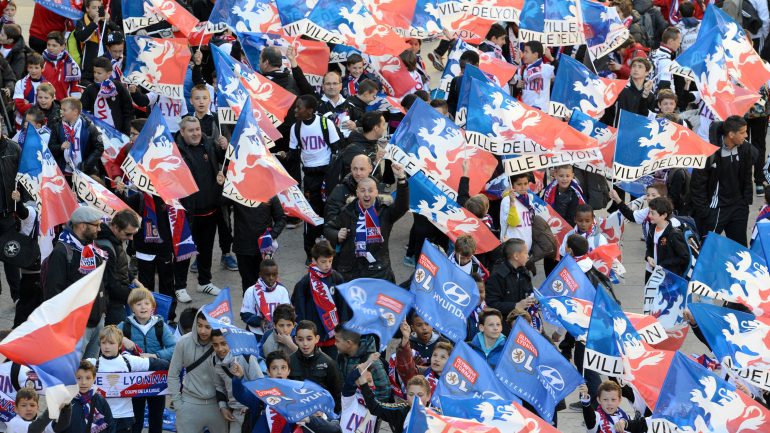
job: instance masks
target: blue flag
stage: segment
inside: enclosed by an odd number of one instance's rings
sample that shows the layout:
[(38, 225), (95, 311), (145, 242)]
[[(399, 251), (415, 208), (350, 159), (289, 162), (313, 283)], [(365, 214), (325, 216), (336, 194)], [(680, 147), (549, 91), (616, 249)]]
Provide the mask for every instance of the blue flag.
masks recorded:
[(604, 289), (597, 289), (590, 321), (585, 353), (584, 367), (609, 376), (620, 377), (624, 372), (621, 358), (622, 350), (627, 350), (631, 348), (639, 348), (642, 344), (641, 337), (615, 301), (608, 295)]
[(560, 56), (559, 65), (554, 82), (549, 108), (549, 113), (558, 117), (568, 117), (572, 110), (577, 109), (591, 117), (601, 117), (605, 109), (613, 104), (627, 83), (627, 80), (615, 80), (601, 77), (592, 72), (583, 64), (569, 56)]
[(677, 330), (687, 326), (687, 324), (683, 317), (683, 312), (687, 302), (687, 290), (688, 284), (686, 280), (679, 276), (661, 267), (656, 267), (653, 271), (645, 287), (644, 305), (643, 314), (654, 316), (667, 331)]
[(584, 44), (584, 38), (577, 14), (579, 1), (574, 0), (525, 0), (520, 15), (520, 25), (519, 38), (522, 43), (532, 40), (540, 41), (544, 46), (570, 46)]
[(497, 377), (508, 389), (533, 406), (541, 417), (547, 421), (552, 421), (556, 404), (568, 395), (584, 381), (582, 377), (575, 368), (559, 351), (555, 346), (539, 333), (520, 316), (516, 321), (509, 335), (500, 360), (495, 371)]
[(131, 1), (121, 1), (122, 10), (123, 28), (125, 34), (129, 34), (141, 29), (157, 24), (165, 20), (162, 15), (152, 12), (154, 6), (150, 0), (135, 0)]
[(755, 225), (754, 232), (752, 235), (751, 252), (756, 255), (765, 258), (766, 263), (770, 263), (770, 221), (760, 220)]
[(307, 24), (305, 20), (309, 15), (311, 10), (306, 0), (275, 0), (279, 15), (280, 21), (287, 36), (292, 37), (304, 34), (307, 28)]
[(223, 288), (212, 302), (203, 306), (201, 310), (210, 317), (217, 319), (222, 322), (228, 324), (234, 324), (235, 322), (234, 315), (232, 309), (232, 302), (229, 288)]
[[(676, 352), (667, 373), (652, 416), (653, 426), (661, 420), (678, 427), (680, 431), (705, 432), (760, 432), (766, 430), (767, 422), (770, 418), (770, 411), (742, 392), (737, 391), (734, 386), (680, 352)], [(661, 428), (653, 431), (667, 431)]]
[(753, 253), (745, 247), (723, 236), (710, 232), (703, 244), (689, 283), (689, 289), (691, 293), (742, 304), (748, 306), (756, 316), (770, 316), (770, 277), (765, 259)]
[(770, 319), (735, 310), (704, 303), (690, 303), (688, 307), (710, 347), (720, 363), (730, 370), (732, 375), (740, 377), (754, 385), (770, 391)]
[(344, 324), (345, 328), (360, 334), (373, 334), (379, 336), (380, 352), (386, 349), (389, 340), (393, 337), (413, 305), (415, 296), (411, 293), (396, 285), (381, 279), (367, 278), (360, 278), (344, 284), (338, 285), (338, 289), (354, 313), (353, 317)]
[(550, 320), (556, 319), (561, 326), (571, 335), (579, 341), (585, 343), (587, 337), (593, 304), (591, 301), (576, 298), (569, 296), (560, 296), (544, 297), (538, 294), (537, 298), (544, 315)]
[(246, 330), (233, 326), (234, 318), (232, 310), (232, 305), (229, 288), (224, 288), (210, 304), (204, 305), (201, 309), (210, 325), (212, 329), (220, 329), (230, 348), (230, 353), (234, 356), (243, 355), (260, 356), (260, 346), (255, 334)]
[(83, 17), (83, 11), (73, 6), (70, 0), (35, 0), (35, 2), (47, 9), (63, 17), (76, 21)]
[(468, 64), (465, 67), (460, 84), (457, 106), (456, 123), (460, 126), (464, 126), (467, 120), (469, 101), (471, 94), (472, 81), (476, 80), (496, 86), (494, 83), (485, 73), (475, 66)]
[(270, 28), (273, 21), (273, 16), (277, 11), (273, 10), (272, 2), (268, 0), (218, 0), (214, 5), (208, 20), (210, 27), (208, 32), (215, 33), (224, 30), (227, 26), (233, 31), (239, 33), (247, 31), (264, 32), (268, 31), (275, 32), (280, 30), (278, 27)]
[[(628, 29), (619, 16), (615, 7), (592, 1), (580, 1), (581, 7), (585, 42), (592, 59), (598, 59), (610, 53), (624, 43), (628, 38), (630, 34)], [(559, 59), (561, 68), (561, 61), (568, 56), (561, 56)], [(678, 0), (674, 3), (678, 4)]]
[(414, 295), (415, 311), (428, 323), (441, 333), (455, 342), (464, 341), (466, 337), (467, 325), (467, 319), (478, 305), (480, 298), (478, 288), (473, 278), (461, 269), (457, 264), (450, 260), (426, 239), (423, 245), (422, 252), (419, 258), (411, 285), (411, 291)]
[(565, 255), (537, 290), (538, 294), (543, 297), (560, 296), (567, 296), (590, 301), (594, 299), (596, 295), (596, 290), (593, 285), (571, 255)]
[(266, 405), (284, 417), (288, 423), (296, 423), (318, 412), (325, 414), (331, 418), (336, 419), (337, 417), (334, 412), (335, 403), (333, 398), (329, 392), (311, 380), (299, 381), (284, 379), (265, 378), (243, 382), (244, 387), (255, 394)]
[(473, 397), (509, 401), (519, 401), (517, 397), (500, 382), (487, 362), (464, 342), (458, 342), (446, 363), (431, 400), (434, 406), (440, 405), (440, 396)]
[(441, 402), (442, 414), (445, 416), (471, 420), (479, 422), (486, 426), (495, 427), (501, 432), (528, 432), (559, 433), (556, 429), (545, 421), (522, 406), (518, 400), (514, 401), (495, 400), (470, 397), (463, 397), (441, 396)]
[(330, 59), (329, 63), (346, 63), (348, 56), (355, 54), (361, 55), (361, 52), (355, 48), (347, 45), (338, 44), (333, 47), (330, 52)]
[(409, 415), (409, 421), (403, 433), (429, 433), (430, 431), (428, 425), (426, 410), (424, 406), (417, 396), (415, 396), (413, 402)]
[(240, 32), (238, 35), (241, 46), (245, 54), (252, 69), (256, 72), (261, 72), (259, 66), (259, 59), (262, 51), (265, 47), (272, 46), (280, 46), (280, 43), (283, 39), (281, 35), (265, 33), (251, 32)]

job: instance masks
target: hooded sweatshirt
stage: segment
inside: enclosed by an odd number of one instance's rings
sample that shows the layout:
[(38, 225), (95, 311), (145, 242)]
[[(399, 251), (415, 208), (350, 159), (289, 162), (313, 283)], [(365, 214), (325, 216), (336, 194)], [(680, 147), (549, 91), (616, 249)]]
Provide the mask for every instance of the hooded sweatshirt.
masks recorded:
[[(213, 352), (208, 352), (211, 348), (210, 342), (201, 342), (197, 333), (197, 327), (193, 331), (183, 336), (177, 341), (168, 372), (168, 391), (177, 409), (182, 401), (203, 404), (214, 402), (216, 397), (214, 366), (211, 359), (206, 359), (191, 371), (186, 371), (184, 378), (180, 381), (181, 368), (186, 368), (194, 363), (203, 356), (209, 358)], [(184, 392), (180, 389), (183, 384)]]

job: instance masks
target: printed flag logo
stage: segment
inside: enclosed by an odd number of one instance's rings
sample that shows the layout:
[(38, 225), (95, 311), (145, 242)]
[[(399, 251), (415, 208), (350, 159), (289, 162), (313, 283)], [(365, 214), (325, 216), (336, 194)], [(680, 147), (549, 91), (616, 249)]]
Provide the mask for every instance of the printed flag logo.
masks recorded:
[(128, 35), (126, 39), (126, 66), (123, 77), (124, 83), (139, 85), (148, 90), (175, 99), (184, 99), (183, 88), (185, 76), (191, 57), (187, 39), (161, 39), (142, 36)]
[(549, 114), (558, 117), (568, 118), (573, 110), (577, 109), (591, 117), (599, 117), (603, 115), (605, 109), (613, 105), (620, 93), (627, 84), (628, 80), (617, 80), (600, 77), (589, 70), (586, 66), (569, 56), (561, 56), (557, 73), (554, 81), (549, 108)]

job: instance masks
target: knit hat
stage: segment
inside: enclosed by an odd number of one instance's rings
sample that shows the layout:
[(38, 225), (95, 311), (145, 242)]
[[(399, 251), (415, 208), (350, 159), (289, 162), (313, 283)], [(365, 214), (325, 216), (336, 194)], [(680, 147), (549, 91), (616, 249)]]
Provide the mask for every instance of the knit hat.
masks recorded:
[(103, 215), (103, 213), (91, 207), (85, 206), (81, 206), (76, 209), (73, 213), (70, 218), (70, 224), (88, 223), (101, 222)]

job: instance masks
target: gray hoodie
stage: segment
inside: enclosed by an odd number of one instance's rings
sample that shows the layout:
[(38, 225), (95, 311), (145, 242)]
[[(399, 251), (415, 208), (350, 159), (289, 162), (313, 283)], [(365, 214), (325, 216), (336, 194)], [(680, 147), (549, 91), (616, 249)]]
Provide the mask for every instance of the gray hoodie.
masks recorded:
[(254, 356), (250, 356), (248, 360), (242, 355), (234, 356), (229, 352), (224, 359), (220, 359), (215, 353), (213, 356), (217, 399), (220, 408), (241, 409), (246, 407), (235, 399), (232, 392), (232, 379), (231, 366), (236, 359), (244, 371), (243, 381), (249, 381), (264, 377), (260, 367), (258, 357)]
[(193, 331), (183, 336), (177, 341), (168, 372), (168, 390), (174, 404), (178, 409), (181, 400), (201, 404), (214, 403), (216, 396), (214, 367), (210, 354), (206, 355), (206, 359), (191, 371), (186, 371), (183, 380), (184, 393), (181, 392), (180, 383), (180, 375), (181, 371), (194, 363), (211, 348), (210, 342), (202, 343), (198, 337), (196, 327)]

